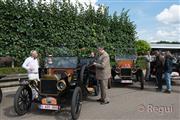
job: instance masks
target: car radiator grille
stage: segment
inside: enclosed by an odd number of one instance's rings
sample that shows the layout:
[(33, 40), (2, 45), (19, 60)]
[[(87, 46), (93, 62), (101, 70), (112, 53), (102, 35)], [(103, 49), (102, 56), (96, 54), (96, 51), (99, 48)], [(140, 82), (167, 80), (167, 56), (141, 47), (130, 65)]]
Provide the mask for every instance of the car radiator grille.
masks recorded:
[(58, 93), (57, 86), (56, 88), (57, 80), (41, 80), (41, 83), (40, 88), (41, 94), (48, 95), (57, 95)]

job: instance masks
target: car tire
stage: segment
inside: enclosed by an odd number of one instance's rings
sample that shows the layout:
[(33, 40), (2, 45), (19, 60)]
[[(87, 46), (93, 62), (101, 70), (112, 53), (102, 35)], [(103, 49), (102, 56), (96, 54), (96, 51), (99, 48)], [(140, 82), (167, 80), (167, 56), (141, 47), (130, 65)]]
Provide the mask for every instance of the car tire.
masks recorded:
[(81, 111), (82, 105), (82, 91), (80, 87), (76, 87), (73, 93), (71, 104), (71, 112), (72, 118), (73, 120), (77, 120), (79, 117)]
[(141, 81), (141, 90), (145, 89), (144, 88), (144, 80), (142, 76), (140, 83)]
[(83, 65), (80, 72), (80, 86), (83, 92), (82, 94), (83, 96), (84, 101), (86, 99), (88, 95), (88, 91), (86, 87), (86, 85), (88, 81), (84, 82), (86, 81), (84, 81), (87, 76), (86, 74), (85, 76), (85, 71), (87, 66), (85, 65)]
[(1, 88), (0, 89), (0, 104), (2, 102), (2, 98), (3, 96)]
[(14, 98), (14, 109), (17, 114), (21, 116), (22, 115), (26, 114), (28, 112), (31, 107), (32, 98), (32, 94), (31, 89), (27, 86), (20, 86), (17, 91)]

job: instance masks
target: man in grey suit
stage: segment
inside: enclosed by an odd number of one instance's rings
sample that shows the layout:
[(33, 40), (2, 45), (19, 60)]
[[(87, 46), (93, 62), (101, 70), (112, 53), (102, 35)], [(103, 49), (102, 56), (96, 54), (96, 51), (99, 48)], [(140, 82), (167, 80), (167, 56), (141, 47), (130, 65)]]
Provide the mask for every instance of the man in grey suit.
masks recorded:
[(108, 53), (105, 51), (103, 47), (98, 47), (99, 57), (98, 57), (96, 62), (92, 63), (95, 65), (96, 69), (96, 79), (99, 81), (100, 85), (101, 94), (101, 98), (96, 101), (101, 102), (101, 104), (107, 104), (109, 103), (109, 99), (108, 101), (106, 92), (107, 88), (108, 80), (111, 76), (111, 74), (110, 59)]

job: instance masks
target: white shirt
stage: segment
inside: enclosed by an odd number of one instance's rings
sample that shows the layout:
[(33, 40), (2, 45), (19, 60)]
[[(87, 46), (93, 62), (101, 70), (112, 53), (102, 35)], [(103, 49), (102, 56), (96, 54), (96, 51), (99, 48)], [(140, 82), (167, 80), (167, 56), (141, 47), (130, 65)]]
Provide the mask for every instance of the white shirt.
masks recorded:
[(152, 60), (151, 55), (145, 55), (147, 62), (152, 62)]
[(24, 62), (22, 65), (22, 67), (26, 69), (28, 72), (28, 74), (38, 74), (39, 63), (37, 59), (35, 59), (32, 57), (28, 57)]

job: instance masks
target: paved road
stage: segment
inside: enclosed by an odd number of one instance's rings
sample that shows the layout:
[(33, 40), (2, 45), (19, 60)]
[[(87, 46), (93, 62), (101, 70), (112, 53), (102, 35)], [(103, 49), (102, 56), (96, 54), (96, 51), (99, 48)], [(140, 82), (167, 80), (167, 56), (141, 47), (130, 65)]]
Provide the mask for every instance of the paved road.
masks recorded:
[[(123, 86), (118, 83), (113, 85), (113, 88), (108, 91), (110, 99), (110, 104), (106, 105), (101, 105), (95, 101), (99, 97), (89, 97), (88, 100), (83, 102), (83, 106), (81, 114), (79, 120), (113, 120), (120, 119), (124, 120), (125, 119), (138, 120), (142, 119), (142, 120), (146, 119), (153, 120), (180, 120), (180, 81), (177, 81), (173, 87), (173, 93), (169, 94), (157, 92), (155, 91), (155, 87), (151, 82), (146, 83), (145, 89), (140, 91), (139, 87), (139, 83), (135, 83), (134, 85)], [(67, 120), (71, 119), (69, 111), (70, 108), (64, 108), (62, 112), (60, 113), (49, 111), (44, 111), (38, 110), (35, 105), (29, 113), (25, 115), (20, 117), (15, 114), (13, 108), (13, 98), (15, 93), (16, 87), (7, 90), (3, 89), (4, 95), (3, 101), (0, 105), (0, 120), (56, 120)]]

